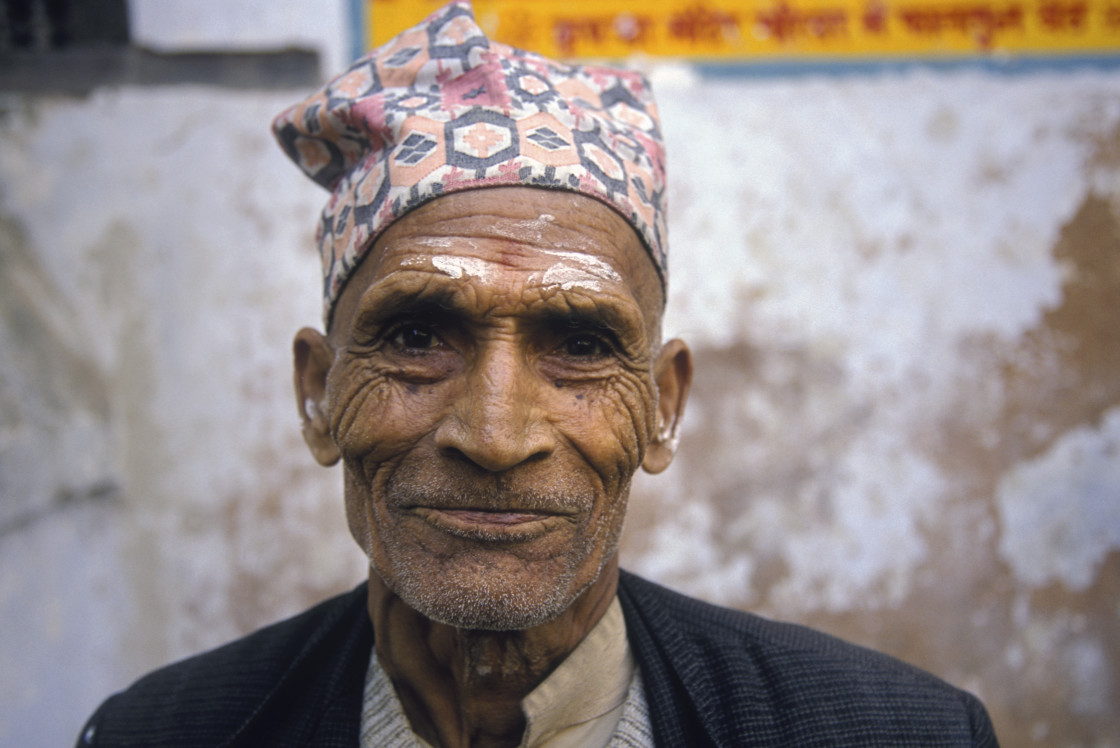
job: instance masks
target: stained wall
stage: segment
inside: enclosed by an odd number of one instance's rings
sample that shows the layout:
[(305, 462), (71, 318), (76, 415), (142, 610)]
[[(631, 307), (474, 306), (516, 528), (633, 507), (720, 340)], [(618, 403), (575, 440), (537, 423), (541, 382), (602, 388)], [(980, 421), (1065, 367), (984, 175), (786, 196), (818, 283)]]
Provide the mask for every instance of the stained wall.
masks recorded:
[[(692, 343), (698, 372), (677, 462), (666, 474), (636, 481), (623, 553), (624, 566), (705, 599), (819, 627), (917, 663), (984, 698), (1004, 745), (1120, 746), (1120, 619), (1120, 72), (1069, 69), (1010, 76), (974, 69), (787, 78), (701, 77), (685, 67), (652, 70), (670, 150), (672, 274), (667, 328)], [(359, 581), (363, 561), (343, 526), (338, 473), (317, 468), (300, 442), (289, 376), (290, 335), (319, 318), (313, 223), (323, 196), (291, 167), (269, 140), (266, 123), (298, 93), (182, 86), (103, 89), (86, 97), (4, 96), (0, 105), (0, 485), (0, 745), (65, 745), (100, 698), (157, 664), (224, 641)], [(166, 45), (199, 45), (208, 23), (193, 16), (162, 27), (151, 3), (141, 32)], [(285, 13), (276, 11), (265, 35), (224, 31), (223, 44), (288, 39)], [(326, 32), (312, 40), (329, 60), (341, 54)]]
[[(1120, 615), (1120, 234), (1117, 191), (1120, 101), (1113, 76), (1064, 73), (1015, 78), (917, 72), (871, 79), (706, 82), (682, 86), (665, 104), (675, 180), (672, 326), (695, 345), (698, 376), (678, 463), (669, 479), (640, 482), (627, 550), (632, 564), (673, 585), (731, 605), (808, 623), (921, 664), (984, 698), (1006, 745), (1116, 745)], [(716, 122), (734, 136), (697, 134)]]

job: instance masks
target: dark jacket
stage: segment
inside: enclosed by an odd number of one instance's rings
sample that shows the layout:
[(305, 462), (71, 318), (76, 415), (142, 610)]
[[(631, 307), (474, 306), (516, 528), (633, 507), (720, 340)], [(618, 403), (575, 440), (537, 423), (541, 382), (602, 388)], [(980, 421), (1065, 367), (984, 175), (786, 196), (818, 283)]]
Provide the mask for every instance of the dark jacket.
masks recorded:
[[(641, 671), (655, 735), (660, 746), (970, 746), (997, 746), (989, 719), (978, 700), (924, 672), (886, 656), (796, 625), (784, 624), (700, 602), (623, 572), (618, 590), (630, 643)], [(320, 746), (357, 747), (364, 677), (373, 641), (364, 586), (220, 648), (155, 671), (107, 701), (94, 713), (79, 739), (79, 746), (170, 748), (193, 746)]]

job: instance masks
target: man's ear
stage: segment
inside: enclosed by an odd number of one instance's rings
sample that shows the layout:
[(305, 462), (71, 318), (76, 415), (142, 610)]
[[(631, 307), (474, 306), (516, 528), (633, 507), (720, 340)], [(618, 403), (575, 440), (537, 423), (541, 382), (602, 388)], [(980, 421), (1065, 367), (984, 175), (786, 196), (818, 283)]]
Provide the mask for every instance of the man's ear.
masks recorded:
[(672, 339), (663, 346), (654, 367), (654, 376), (659, 395), (657, 419), (657, 430), (649, 444), (642, 464), (645, 471), (651, 474), (656, 474), (666, 469), (674, 457), (679, 441), (678, 433), (693, 375), (693, 365), (690, 350), (681, 339)]
[(293, 341), (294, 364), (294, 382), (298, 408), (302, 424), (302, 434), (314, 458), (324, 466), (331, 466), (339, 460), (340, 453), (331, 435), (326, 413), (326, 380), (334, 358), (332, 347), (321, 333), (311, 328), (302, 328), (297, 333)]

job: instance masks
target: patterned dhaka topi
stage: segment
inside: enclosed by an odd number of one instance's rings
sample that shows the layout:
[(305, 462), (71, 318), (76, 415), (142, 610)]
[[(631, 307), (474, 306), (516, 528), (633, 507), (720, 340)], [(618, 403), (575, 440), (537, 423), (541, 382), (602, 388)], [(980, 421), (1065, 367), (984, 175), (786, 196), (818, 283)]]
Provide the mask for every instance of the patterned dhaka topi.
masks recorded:
[(343, 285), (378, 235), (395, 220), (426, 202), (450, 192), (503, 185), (522, 185), (579, 192), (601, 200), (619, 212), (638, 231), (664, 283), (667, 276), (664, 149), (654, 102), (647, 82), (639, 73), (602, 67), (566, 65), (489, 40), (476, 23), (469, 1), (457, 0), (364, 57), (308, 99), (281, 113), (272, 124), (275, 135), (287, 154), (311, 178), (331, 191), (317, 234), (324, 270), (324, 316), (327, 323)]

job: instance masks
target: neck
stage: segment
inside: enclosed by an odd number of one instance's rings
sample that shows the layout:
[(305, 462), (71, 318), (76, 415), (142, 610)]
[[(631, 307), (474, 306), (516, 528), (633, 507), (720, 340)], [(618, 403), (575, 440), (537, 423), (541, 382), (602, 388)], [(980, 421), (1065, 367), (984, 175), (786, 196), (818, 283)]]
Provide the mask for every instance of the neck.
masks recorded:
[(517, 746), (526, 724), (520, 703), (584, 638), (606, 611), (614, 597), (618, 579), (617, 555), (610, 561), (593, 584), (558, 618), (530, 629), (511, 631), (488, 631), (461, 629), (434, 622), (412, 609), (386, 587), (376, 572), (371, 572), (369, 582), (369, 610), (375, 634), (375, 649), (381, 666), (390, 677), (414, 732), (431, 744), (445, 748), (475, 746)]

